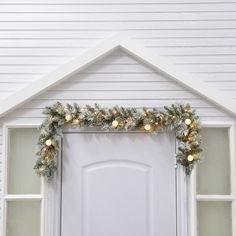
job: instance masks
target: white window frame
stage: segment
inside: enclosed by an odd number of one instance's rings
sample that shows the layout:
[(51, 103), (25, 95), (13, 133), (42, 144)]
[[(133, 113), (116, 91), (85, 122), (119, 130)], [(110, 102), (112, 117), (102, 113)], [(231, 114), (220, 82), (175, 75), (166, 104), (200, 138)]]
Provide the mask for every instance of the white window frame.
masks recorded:
[(3, 183), (2, 188), (2, 216), (1, 229), (0, 233), (2, 233), (2, 236), (6, 236), (7, 211), (7, 202), (12, 201), (23, 201), (32, 200), (32, 201), (36, 200), (41, 202), (40, 217), (40, 236), (45, 236), (45, 198), (46, 200), (45, 193), (45, 182), (43, 178), (41, 178), (41, 193), (39, 194), (7, 194), (7, 169), (8, 149), (8, 145), (9, 129), (14, 128), (20, 128), (24, 129), (29, 128), (38, 128), (40, 124), (13, 124), (9, 123), (11, 124), (3, 124), (3, 168), (2, 173), (3, 171), (2, 178)]
[(188, 224), (189, 228), (189, 236), (197, 236), (197, 201), (224, 201), (232, 203), (232, 236), (236, 236), (236, 179), (236, 173), (235, 149), (236, 151), (235, 142), (236, 133), (235, 126), (235, 121), (204, 121), (200, 124), (202, 128), (229, 128), (229, 137), (230, 159), (230, 180), (231, 194), (223, 196), (224, 195), (200, 195), (196, 193), (196, 170), (195, 168), (189, 180), (188, 191), (188, 200), (189, 198), (188, 206), (188, 210), (189, 220)]
[[(201, 124), (202, 128), (229, 128), (230, 155), (231, 183), (231, 195), (224, 196), (210, 195), (200, 195), (196, 196), (196, 171), (194, 170), (186, 185), (185, 173), (179, 167), (177, 173), (179, 181), (178, 182), (177, 195), (179, 199), (178, 202), (180, 217), (177, 223), (179, 227), (177, 234), (179, 236), (197, 236), (196, 204), (198, 200), (232, 201), (232, 236), (236, 236), (236, 217), (236, 170), (235, 151), (236, 149), (235, 144), (236, 130), (235, 122), (231, 121), (203, 121)], [(9, 128), (38, 128), (41, 123), (27, 124), (11, 124), (3, 124), (3, 173), (2, 178), (3, 182), (2, 203), (2, 221), (0, 225), (2, 229), (0, 232), (4, 236), (6, 236), (6, 202), (16, 200), (41, 200), (41, 236), (53, 236), (57, 235), (59, 226), (58, 223), (59, 218), (58, 214), (60, 210), (58, 204), (60, 196), (56, 195), (55, 193), (60, 190), (60, 184), (58, 180), (53, 180), (53, 183), (48, 184), (43, 177), (41, 180), (41, 194), (22, 194), (24, 195), (7, 194), (7, 156), (8, 140)], [(180, 227), (187, 224), (188, 232), (184, 232), (186, 231), (185, 227)], [(183, 203), (188, 201), (188, 205)], [(62, 157), (59, 153), (59, 159)], [(58, 202), (53, 200), (58, 199)]]

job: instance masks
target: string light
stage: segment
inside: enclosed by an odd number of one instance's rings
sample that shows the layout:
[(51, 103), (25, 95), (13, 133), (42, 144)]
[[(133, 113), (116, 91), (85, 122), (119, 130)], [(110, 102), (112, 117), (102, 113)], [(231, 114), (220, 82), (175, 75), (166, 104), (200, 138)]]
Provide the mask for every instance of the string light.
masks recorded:
[(184, 112), (189, 112), (190, 109), (188, 105), (187, 104), (184, 108)]
[(47, 153), (47, 148), (44, 147), (41, 151), (41, 155), (45, 156)]
[(188, 118), (186, 119), (184, 120), (186, 121), (184, 121), (186, 125), (189, 125), (193, 122)]
[(145, 111), (142, 113), (144, 117), (148, 117), (146, 116), (148, 115), (146, 111)]
[(79, 119), (74, 119), (73, 122), (73, 124), (79, 124)]
[(146, 131), (150, 131), (151, 129), (151, 125), (150, 124), (146, 124), (144, 127), (144, 128)]
[(187, 156), (187, 160), (190, 162), (194, 160), (194, 156), (190, 154), (190, 155)]
[(115, 109), (113, 109), (112, 112), (113, 115), (116, 115), (117, 114), (117, 110)]
[(116, 128), (119, 124), (120, 123), (116, 120), (115, 119), (112, 123), (112, 127)]
[(45, 140), (47, 141), (45, 142), (47, 146), (51, 146), (52, 144), (52, 140), (51, 139), (47, 139), (49, 140)]
[[(200, 139), (198, 123), (198, 118), (188, 105), (173, 105), (169, 107), (165, 107), (164, 111), (159, 111), (155, 108), (151, 110), (144, 108), (140, 111), (134, 108), (113, 107), (111, 108), (100, 108), (99, 106), (91, 107), (90, 106), (81, 108), (77, 105), (73, 106), (68, 105), (64, 106), (58, 103), (52, 107), (41, 128), (40, 129), (40, 137), (39, 142), (40, 148), (38, 154), (39, 162), (35, 163), (35, 168), (40, 175), (47, 175), (48, 178), (51, 178), (56, 168), (56, 160), (55, 156), (59, 147), (59, 142), (56, 142), (57, 138), (60, 134), (61, 126), (65, 124), (70, 124), (77, 125), (80, 127), (93, 127), (100, 126), (105, 129), (110, 130), (118, 128), (126, 131), (133, 130), (141, 130), (149, 132), (154, 132), (159, 129), (173, 129), (177, 127), (176, 138), (182, 142), (181, 147), (177, 152), (178, 162), (185, 167), (186, 174), (190, 174), (193, 167), (198, 158), (198, 153), (201, 152), (200, 145)], [(49, 177), (47, 170), (50, 170)]]
[(192, 141), (193, 139), (192, 135), (191, 137), (190, 135), (188, 138), (189, 141)]
[(68, 114), (65, 116), (66, 121), (68, 121), (72, 120), (72, 115)]

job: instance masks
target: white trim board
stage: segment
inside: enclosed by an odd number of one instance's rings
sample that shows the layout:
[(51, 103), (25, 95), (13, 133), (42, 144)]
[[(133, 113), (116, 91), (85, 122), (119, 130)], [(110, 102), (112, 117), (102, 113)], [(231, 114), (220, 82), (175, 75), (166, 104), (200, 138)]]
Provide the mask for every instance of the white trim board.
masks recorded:
[(143, 46), (138, 44), (133, 40), (129, 38), (123, 33), (118, 33), (113, 36), (104, 40), (96, 46), (89, 49), (74, 59), (34, 82), (0, 102), (0, 117), (24, 104), (48, 89), (72, 76), (113, 51), (118, 48), (125, 50), (129, 54), (145, 63), (153, 68), (153, 69), (166, 75), (178, 83), (190, 89), (197, 94), (234, 115), (236, 115), (236, 104), (232, 99), (220, 96), (219, 90), (213, 88), (209, 88), (206, 83), (191, 74), (187, 73), (164, 58), (158, 55), (151, 50), (146, 48)]

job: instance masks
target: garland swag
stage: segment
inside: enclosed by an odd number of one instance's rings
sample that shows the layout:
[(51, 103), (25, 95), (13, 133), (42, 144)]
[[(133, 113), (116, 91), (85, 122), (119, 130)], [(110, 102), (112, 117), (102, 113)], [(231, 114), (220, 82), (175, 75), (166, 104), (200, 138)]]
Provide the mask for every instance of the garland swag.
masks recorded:
[(190, 105), (174, 104), (161, 110), (155, 108), (151, 109), (144, 108), (140, 110), (133, 108), (126, 108), (117, 106), (110, 108), (105, 108), (95, 104), (94, 106), (86, 105), (85, 107), (81, 107), (77, 104), (72, 105), (68, 104), (64, 105), (58, 102), (53, 105), (45, 108), (44, 112), (47, 116), (39, 128), (40, 132), (38, 144), (39, 145), (39, 149), (37, 153), (38, 158), (34, 167), (35, 171), (41, 176), (45, 176), (49, 179), (52, 178), (57, 168), (57, 155), (60, 148), (60, 140), (63, 136), (62, 131), (62, 126), (66, 124), (74, 125), (78, 127), (99, 127), (107, 131), (118, 130), (132, 131), (137, 130), (147, 132), (156, 132), (160, 130), (174, 130), (176, 134), (176, 138), (179, 142), (178, 150), (176, 156), (178, 163), (184, 166), (186, 174), (190, 174), (195, 164), (200, 159), (198, 154), (202, 151), (201, 147), (201, 138), (199, 132), (199, 118), (196, 114), (195, 110), (191, 109)]

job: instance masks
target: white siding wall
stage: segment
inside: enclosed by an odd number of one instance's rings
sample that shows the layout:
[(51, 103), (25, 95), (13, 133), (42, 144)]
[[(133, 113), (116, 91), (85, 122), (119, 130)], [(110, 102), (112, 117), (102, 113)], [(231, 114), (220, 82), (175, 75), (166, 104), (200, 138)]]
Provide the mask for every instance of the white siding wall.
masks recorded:
[(22, 87), (77, 55), (87, 48), (93, 46), (98, 40), (108, 36), (113, 32), (122, 30), (127, 32), (130, 37), (134, 38), (141, 43), (165, 56), (191, 73), (197, 74), (200, 79), (208, 81), (211, 86), (216, 86), (229, 96), (236, 98), (236, 66), (236, 0), (127, 0), (0, 0), (0, 99), (4, 98)]
[[(196, 74), (199, 79), (208, 81), (209, 85), (220, 89), (221, 93), (236, 99), (236, 0), (206, 0), (88, 0), (0, 0), (0, 100), (5, 98), (29, 83), (78, 55), (87, 48), (92, 46), (102, 39), (117, 31), (127, 31), (128, 35), (161, 55), (165, 56), (191, 73)], [(145, 66), (121, 51), (117, 51), (88, 68), (84, 71), (26, 104), (20, 109), (7, 115), (1, 122), (40, 122), (42, 115), (42, 108), (58, 100), (66, 102), (77, 102), (83, 104), (95, 102), (109, 106), (115, 104), (140, 107), (144, 106), (159, 107), (175, 102), (189, 102), (198, 112), (202, 120), (219, 120), (231, 119), (226, 113), (182, 87)], [(2, 151), (2, 128), (0, 128), (0, 173), (2, 169), (1, 163)], [(0, 177), (0, 195), (2, 185)]]

